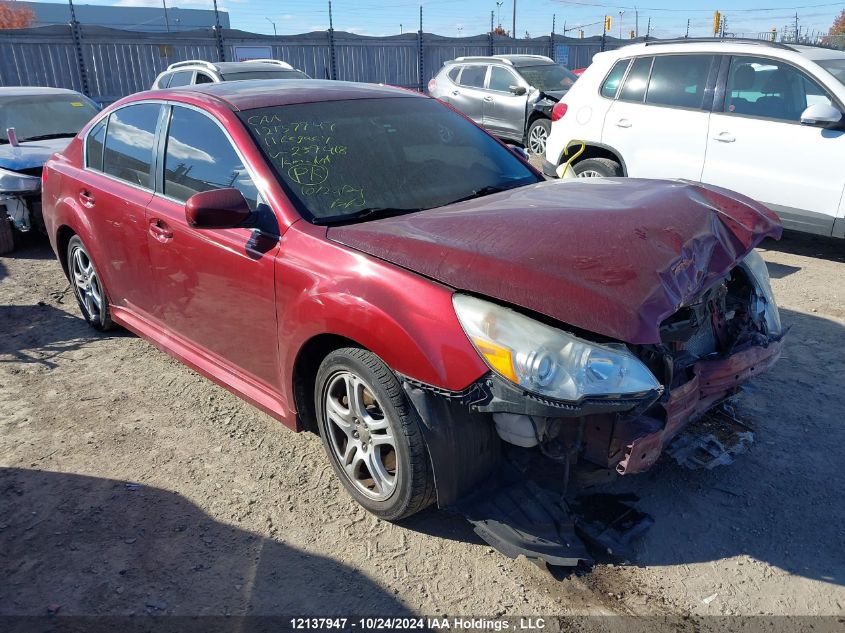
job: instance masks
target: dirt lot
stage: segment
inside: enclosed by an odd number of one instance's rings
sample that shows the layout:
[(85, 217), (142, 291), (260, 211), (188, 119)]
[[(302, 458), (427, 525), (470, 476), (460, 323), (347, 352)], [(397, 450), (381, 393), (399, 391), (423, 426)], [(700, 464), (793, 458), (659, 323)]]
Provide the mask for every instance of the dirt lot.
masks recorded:
[(845, 244), (790, 236), (782, 242), (763, 245), (785, 323), (792, 326), (784, 356), (773, 371), (750, 384), (738, 412), (758, 430), (754, 448), (731, 465), (711, 471), (685, 471), (664, 458), (650, 473), (621, 479), (614, 490), (637, 490), (655, 522), (629, 565), (598, 564), (590, 574), (554, 577), (524, 560), (508, 560), (477, 539), (463, 518), (431, 509), (397, 526), (378, 521), (352, 502), (332, 475), (317, 436), (294, 433), (125, 331), (101, 337), (85, 327), (61, 271), (48, 247), (37, 241), (0, 262), (0, 552), (0, 614), (42, 614), (58, 608), (62, 614), (262, 614), (393, 613), (506, 615), (569, 614), (844, 614), (845, 557), (842, 449), (845, 444), (845, 288)]

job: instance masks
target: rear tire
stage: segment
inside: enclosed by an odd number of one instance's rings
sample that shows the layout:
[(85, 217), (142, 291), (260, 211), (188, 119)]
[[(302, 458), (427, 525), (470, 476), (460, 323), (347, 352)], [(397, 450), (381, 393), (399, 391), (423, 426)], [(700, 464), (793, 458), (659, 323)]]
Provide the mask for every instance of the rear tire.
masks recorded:
[(604, 158), (591, 158), (579, 162), (573, 166), (573, 170), (577, 177), (581, 178), (596, 177), (620, 177), (624, 175), (621, 165), (617, 162), (613, 160)]
[(113, 328), (114, 324), (110, 317), (108, 297), (98, 272), (84, 244), (79, 236), (75, 235), (68, 241), (67, 254), (67, 262), (68, 276), (83, 317), (88, 325), (99, 331), (105, 331)]
[(408, 400), (397, 378), (382, 360), (367, 350), (351, 347), (332, 351), (322, 362), (317, 374), (315, 388), (315, 406), (319, 431), (325, 449), (335, 473), (351, 496), (368, 511), (385, 520), (394, 521), (410, 516), (431, 504), (435, 497), (434, 480), (427, 449), (422, 436), (418, 414)]
[(11, 221), (6, 216), (4, 211), (0, 211), (0, 238), (0, 255), (11, 253), (15, 249), (14, 230)]
[(531, 155), (536, 155), (541, 156), (545, 155), (546, 145), (551, 129), (551, 120), (541, 118), (535, 120), (529, 127), (527, 137), (526, 148)]

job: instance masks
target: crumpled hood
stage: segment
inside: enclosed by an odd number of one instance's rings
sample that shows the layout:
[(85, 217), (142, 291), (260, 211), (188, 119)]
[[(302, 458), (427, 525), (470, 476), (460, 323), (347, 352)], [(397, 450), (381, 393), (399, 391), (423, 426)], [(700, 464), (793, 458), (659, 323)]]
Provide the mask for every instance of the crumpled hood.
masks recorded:
[(72, 137), (28, 142), (22, 142), (18, 148), (8, 144), (0, 145), (0, 167), (11, 171), (41, 167), (53, 153), (62, 152), (73, 139)]
[(328, 229), (328, 238), (461, 290), (475, 293), (541, 313), (571, 326), (634, 344), (658, 343), (661, 322), (721, 278), (766, 237), (780, 238), (782, 227), (776, 214), (748, 198), (721, 188), (684, 181), (651, 180), (619, 178), (545, 182), (418, 213)]

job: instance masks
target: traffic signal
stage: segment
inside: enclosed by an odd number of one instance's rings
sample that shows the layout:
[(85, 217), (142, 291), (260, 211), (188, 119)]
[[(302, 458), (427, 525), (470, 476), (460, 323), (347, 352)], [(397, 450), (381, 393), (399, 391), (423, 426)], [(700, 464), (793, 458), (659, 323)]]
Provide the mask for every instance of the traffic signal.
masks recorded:
[(774, 26), (771, 30), (771, 41), (774, 42), (776, 41), (777, 35), (777, 30)]
[(604, 20), (604, 31), (606, 32), (610, 32), (612, 23), (611, 16), (607, 15)]
[(720, 32), (721, 26), (721, 14), (718, 10), (714, 12), (713, 21), (713, 32), (715, 36)]

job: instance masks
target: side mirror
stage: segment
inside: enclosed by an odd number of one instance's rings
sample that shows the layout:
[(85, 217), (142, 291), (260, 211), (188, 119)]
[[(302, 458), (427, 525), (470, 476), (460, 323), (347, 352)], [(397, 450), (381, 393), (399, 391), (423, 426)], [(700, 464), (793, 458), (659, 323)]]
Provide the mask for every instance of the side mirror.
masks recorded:
[(524, 86), (519, 86), (513, 85), (515, 86), (509, 86), (509, 91), (513, 94), (517, 96), (521, 96), (526, 94), (527, 90)]
[(241, 192), (233, 188), (226, 188), (197, 193), (189, 198), (185, 205), (186, 218), (189, 225), (195, 228), (210, 229), (234, 228), (244, 223), (250, 215), (251, 211), (246, 200)]
[(810, 106), (805, 109), (801, 115), (800, 120), (802, 124), (828, 128), (837, 127), (842, 121), (843, 117), (843, 113), (836, 108), (828, 104), (819, 103)]
[(529, 161), (529, 155), (527, 151), (522, 147), (514, 145), (508, 144), (508, 148), (519, 158), (525, 161)]

